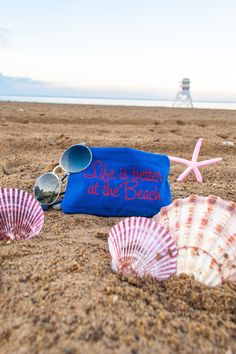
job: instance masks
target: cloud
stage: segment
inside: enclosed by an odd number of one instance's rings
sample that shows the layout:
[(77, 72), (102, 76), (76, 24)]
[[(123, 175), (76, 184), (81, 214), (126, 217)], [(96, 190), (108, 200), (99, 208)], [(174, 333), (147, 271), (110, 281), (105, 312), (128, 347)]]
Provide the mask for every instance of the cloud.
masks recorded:
[(12, 31), (9, 30), (5, 28), (0, 27), (0, 46), (4, 46), (4, 47), (8, 45), (10, 40), (11, 34), (12, 36)]
[(34, 95), (41, 94), (48, 89), (49, 85), (49, 84), (39, 81), (28, 78), (23, 77), (19, 77), (5, 76), (2, 74), (0, 74), (0, 92), (5, 95), (30, 95), (30, 94)]

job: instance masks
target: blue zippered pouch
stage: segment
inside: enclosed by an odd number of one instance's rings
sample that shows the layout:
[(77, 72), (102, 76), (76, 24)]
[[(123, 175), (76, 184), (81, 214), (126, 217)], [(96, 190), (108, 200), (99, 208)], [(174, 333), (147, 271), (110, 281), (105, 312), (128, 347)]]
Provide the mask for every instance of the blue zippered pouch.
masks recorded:
[(64, 213), (72, 213), (91, 214), (101, 216), (143, 216), (150, 217), (159, 212), (162, 207), (171, 203), (171, 194), (168, 179), (170, 168), (170, 162), (168, 156), (146, 152), (130, 148), (107, 147), (103, 148), (97, 147), (92, 147), (91, 150), (93, 156), (91, 164), (82, 172), (69, 174), (65, 195), (61, 205)]

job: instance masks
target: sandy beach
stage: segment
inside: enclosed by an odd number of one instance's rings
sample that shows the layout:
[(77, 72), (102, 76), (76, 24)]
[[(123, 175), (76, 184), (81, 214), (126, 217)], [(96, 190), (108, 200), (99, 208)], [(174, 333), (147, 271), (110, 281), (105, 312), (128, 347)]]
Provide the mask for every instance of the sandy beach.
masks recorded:
[[(226, 283), (215, 288), (209, 288), (184, 275), (173, 277), (164, 282), (147, 279), (138, 280), (115, 275), (111, 270), (107, 241), (109, 229), (121, 218), (105, 218), (87, 215), (66, 215), (59, 211), (51, 210), (45, 214), (45, 224), (39, 236), (31, 240), (12, 243), (1, 241), (0, 249), (0, 354), (47, 353), (51, 354), (100, 353), (128, 354), (155, 353), (213, 353), (236, 354), (236, 284)], [(173, 198), (186, 197), (193, 193), (204, 195), (215, 194), (227, 200), (236, 201), (236, 111), (197, 109), (149, 108), (50, 104), (6, 103), (0, 102), (0, 175), (1, 187), (16, 187), (31, 192), (36, 179), (42, 174), (53, 169), (57, 165), (62, 152), (69, 146), (82, 141), (91, 146), (126, 146), (152, 152), (180, 156), (190, 160), (195, 143), (200, 136), (204, 139), (199, 159), (222, 157), (221, 163), (203, 168), (204, 184), (198, 183), (191, 174), (184, 183), (175, 181), (185, 166), (171, 164), (170, 180)], [(234, 146), (223, 145), (223, 141), (232, 141)]]

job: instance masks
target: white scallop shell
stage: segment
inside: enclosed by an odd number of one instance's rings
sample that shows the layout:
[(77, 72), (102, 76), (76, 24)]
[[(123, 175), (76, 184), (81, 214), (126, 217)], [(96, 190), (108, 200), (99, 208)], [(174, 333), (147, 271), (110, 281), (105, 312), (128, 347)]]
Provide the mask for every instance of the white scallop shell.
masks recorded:
[(12, 188), (0, 188), (0, 240), (8, 239), (15, 240), (24, 239), (28, 239), (39, 233), (43, 225), (44, 219), (44, 214), (42, 209), (39, 203), (33, 196), (26, 192), (18, 189)]
[(131, 275), (141, 277), (146, 275), (150, 275), (160, 280), (165, 279), (176, 273), (176, 262), (177, 252), (175, 243), (167, 231), (156, 222), (154, 220), (142, 217), (130, 217), (120, 221), (118, 224), (111, 228), (109, 235), (108, 242), (112, 260), (112, 269), (117, 272), (122, 272), (127, 275)]
[(209, 286), (215, 286), (227, 280), (236, 281), (236, 203), (225, 201), (218, 197), (214, 196), (203, 197), (203, 196), (192, 195), (185, 199), (177, 199), (170, 205), (161, 209), (160, 213), (153, 217), (157, 221), (169, 231), (172, 237), (176, 240), (178, 252), (177, 263), (177, 274), (185, 273), (194, 275), (197, 280)]

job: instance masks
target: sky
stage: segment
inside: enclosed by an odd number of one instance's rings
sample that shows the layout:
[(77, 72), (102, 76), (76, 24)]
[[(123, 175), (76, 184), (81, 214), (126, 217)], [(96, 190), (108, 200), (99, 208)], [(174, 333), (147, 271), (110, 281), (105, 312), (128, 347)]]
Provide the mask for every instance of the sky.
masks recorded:
[(90, 89), (119, 90), (147, 92), (158, 90), (165, 92), (177, 92), (179, 81), (184, 77), (190, 77), (193, 92), (207, 95), (212, 94), (227, 97), (236, 96), (236, 0), (119, 0), (19, 0), (0, 0), (0, 73), (6, 76), (23, 77), (52, 83), (56, 86)]

